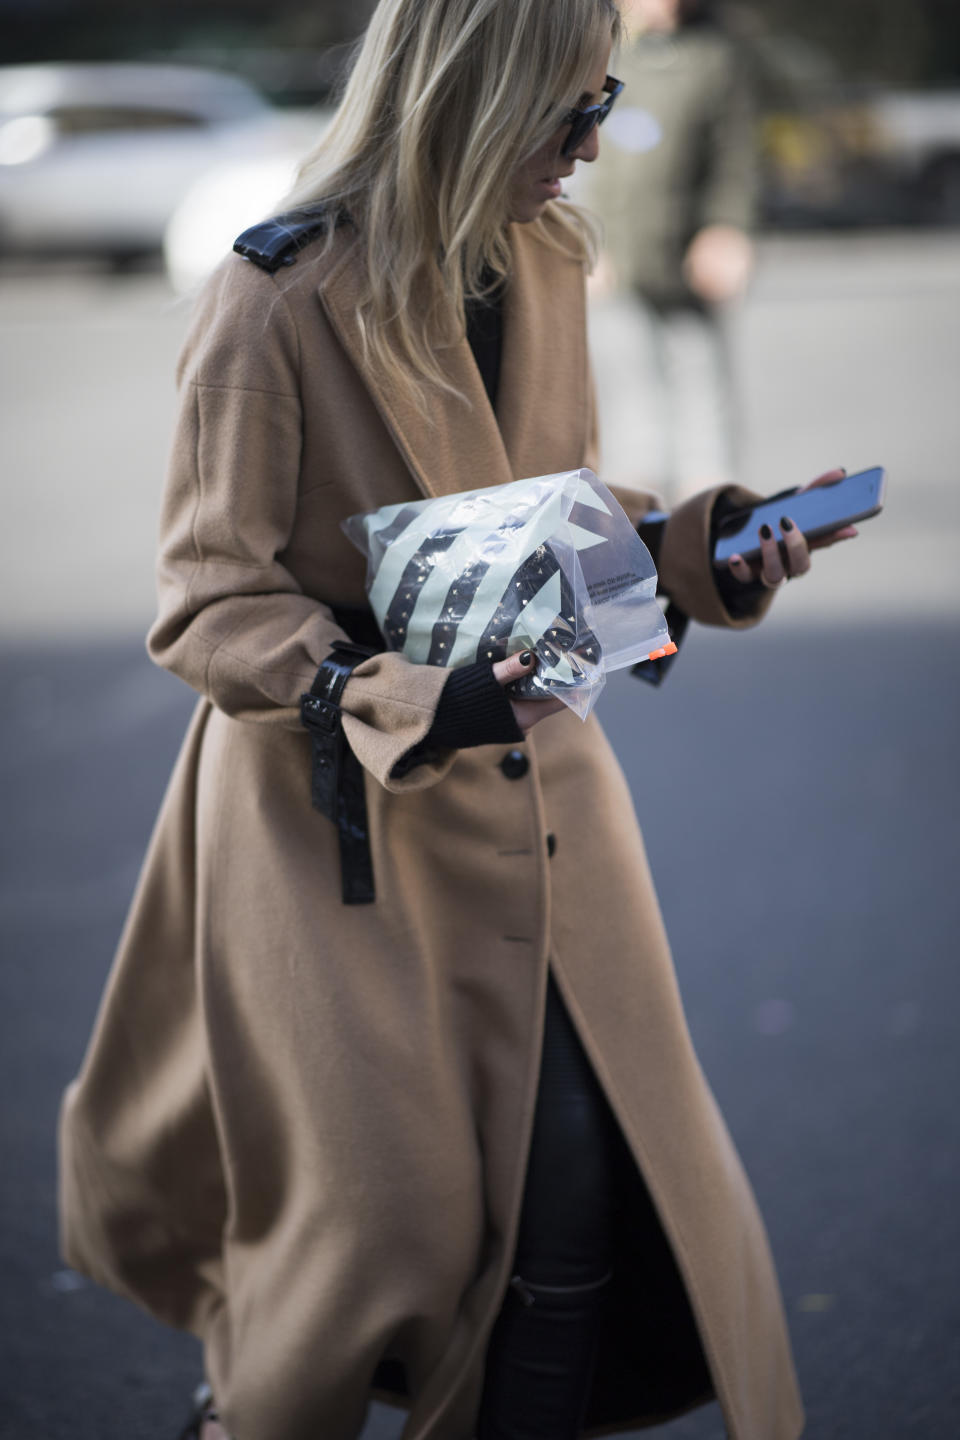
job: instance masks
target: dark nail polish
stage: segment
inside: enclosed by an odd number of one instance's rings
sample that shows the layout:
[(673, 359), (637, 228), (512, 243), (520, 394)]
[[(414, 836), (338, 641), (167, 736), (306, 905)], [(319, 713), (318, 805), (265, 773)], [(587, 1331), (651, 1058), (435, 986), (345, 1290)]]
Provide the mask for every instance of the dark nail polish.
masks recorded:
[(780, 522), (781, 528), (784, 533), (788, 533), (794, 529), (793, 522), (787, 517), (781, 517)]
[(520, 662), (524, 667), (528, 667), (533, 661), (534, 657), (532, 651), (526, 650), (520, 654), (519, 658)]
[(763, 539), (770, 540), (773, 534), (771, 527), (767, 524), (763, 524), (760, 529), (760, 534)]

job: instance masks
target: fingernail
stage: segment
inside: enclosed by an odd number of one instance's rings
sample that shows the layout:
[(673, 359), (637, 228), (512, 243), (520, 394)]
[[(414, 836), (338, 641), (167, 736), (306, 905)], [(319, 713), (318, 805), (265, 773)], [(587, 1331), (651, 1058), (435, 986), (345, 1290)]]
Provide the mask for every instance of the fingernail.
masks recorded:
[(781, 529), (785, 532), (789, 532), (793, 530), (794, 526), (792, 521), (787, 517), (781, 517), (780, 522)]
[(534, 657), (532, 652), (528, 650), (520, 653), (519, 660), (524, 667), (527, 667), (532, 664)]
[(771, 527), (767, 524), (763, 524), (760, 528), (760, 537), (767, 540), (772, 539), (773, 533)]

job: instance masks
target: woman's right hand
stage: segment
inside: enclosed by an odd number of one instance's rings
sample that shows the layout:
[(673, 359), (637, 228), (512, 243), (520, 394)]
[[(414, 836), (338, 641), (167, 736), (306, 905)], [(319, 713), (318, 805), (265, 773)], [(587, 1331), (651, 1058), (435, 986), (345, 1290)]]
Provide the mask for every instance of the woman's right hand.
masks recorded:
[[(511, 699), (511, 704), (518, 725), (525, 737), (536, 723), (567, 708), (560, 699)], [(502, 661), (495, 663), (492, 668), (495, 679), (502, 687), (535, 671), (537, 660), (535, 654), (528, 650), (513, 655)]]

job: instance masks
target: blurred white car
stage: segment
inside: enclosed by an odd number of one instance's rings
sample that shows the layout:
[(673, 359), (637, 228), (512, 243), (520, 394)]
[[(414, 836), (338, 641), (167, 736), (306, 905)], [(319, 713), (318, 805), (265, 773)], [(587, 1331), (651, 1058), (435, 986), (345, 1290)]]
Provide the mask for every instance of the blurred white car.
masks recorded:
[(274, 110), (248, 83), (228, 74), (187, 67), (114, 63), (0, 66), (0, 251), (39, 253), (62, 252), (104, 255), (119, 260), (159, 249), (170, 215), (198, 176), (225, 160), (289, 154), (297, 145), (305, 148), (311, 128), (302, 116)]
[(194, 292), (219, 261), (231, 250), (234, 240), (248, 227), (277, 213), (294, 180), (301, 158), (319, 139), (330, 112), (317, 111), (301, 119), (300, 134), (292, 129), (289, 147), (273, 155), (227, 162), (212, 168), (195, 181), (174, 212), (166, 228), (163, 246), (165, 265), (173, 288), (183, 295)]

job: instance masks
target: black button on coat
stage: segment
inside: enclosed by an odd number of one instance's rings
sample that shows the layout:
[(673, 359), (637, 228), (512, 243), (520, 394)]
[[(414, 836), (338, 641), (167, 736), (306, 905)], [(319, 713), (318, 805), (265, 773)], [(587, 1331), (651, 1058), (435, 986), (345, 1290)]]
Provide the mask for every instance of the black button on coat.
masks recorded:
[(528, 757), (521, 750), (513, 749), (508, 752), (501, 761), (500, 767), (504, 775), (511, 780), (517, 780), (522, 778), (527, 774), (530, 764)]

